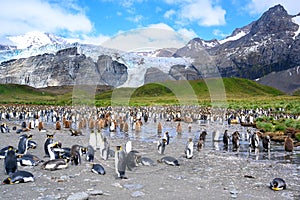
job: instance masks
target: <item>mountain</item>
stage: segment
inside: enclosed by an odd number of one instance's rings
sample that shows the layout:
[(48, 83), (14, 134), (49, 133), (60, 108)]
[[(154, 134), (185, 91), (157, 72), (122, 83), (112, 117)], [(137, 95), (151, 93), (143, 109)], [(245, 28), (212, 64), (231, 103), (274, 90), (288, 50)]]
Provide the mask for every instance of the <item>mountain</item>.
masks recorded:
[[(300, 65), (300, 37), (299, 33), (300, 29), (300, 18), (299, 14), (294, 16), (289, 14), (280, 4), (271, 8), (262, 15), (259, 19), (244, 27), (235, 30), (231, 36), (219, 42), (220, 44), (209, 49), (200, 43), (201, 39), (194, 39), (187, 45), (176, 52), (174, 56), (179, 56), (188, 57), (194, 61), (192, 63), (196, 69), (207, 77), (215, 76), (230, 77), (237, 77), (246, 78), (254, 80), (265, 76), (272, 72), (277, 72), (287, 70), (296, 67)], [(294, 83), (291, 82), (286, 84), (282, 90), (289, 93), (293, 87)], [(270, 86), (278, 88), (278, 86), (274, 80)], [(190, 43), (196, 43), (199, 45), (190, 45)], [(299, 75), (297, 80), (300, 80)], [(285, 80), (288, 82), (291, 80)]]
[(53, 44), (66, 44), (68, 43), (66, 39), (62, 38), (50, 33), (45, 33), (37, 31), (31, 31), (33, 32), (29, 32), (24, 35), (18, 36), (10, 36), (6, 38), (12, 42), (17, 48), (18, 49), (34, 48), (39, 47), (46, 45)]
[[(291, 93), (299, 89), (299, 85), (292, 82), (299, 80), (299, 75), (292, 70), (300, 66), (300, 15), (289, 15), (281, 5), (276, 5), (268, 10), (257, 20), (243, 27), (235, 29), (232, 34), (223, 40), (213, 40), (207, 41), (200, 38), (194, 38), (181, 48), (177, 49), (162, 49), (143, 52), (125, 52), (93, 45), (87, 45), (75, 43), (71, 44), (64, 39), (50, 34), (36, 32), (17, 37), (9, 38), (17, 48), (3, 46), (0, 52), (0, 83), (6, 83), (23, 84), (36, 87), (83, 84), (101, 84), (116, 87), (137, 87), (147, 83), (170, 80), (192, 80), (213, 77), (238, 77), (261, 81), (264, 84), (279, 88), (278, 81), (263, 81), (265, 76), (275, 80), (283, 74), (277, 72), (294, 73), (293, 78), (287, 78), (285, 84), (280, 84), (280, 90)], [(18, 49), (21, 45), (26, 49)], [(266, 76), (272, 74), (274, 76)]]

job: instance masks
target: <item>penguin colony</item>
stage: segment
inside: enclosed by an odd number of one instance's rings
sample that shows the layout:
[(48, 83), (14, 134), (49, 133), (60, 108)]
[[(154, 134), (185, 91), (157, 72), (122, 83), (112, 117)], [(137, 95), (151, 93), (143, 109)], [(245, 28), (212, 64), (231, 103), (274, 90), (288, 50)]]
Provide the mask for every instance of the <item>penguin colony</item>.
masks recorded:
[[(188, 124), (187, 128), (188, 132), (192, 132), (191, 123), (198, 121), (212, 119), (208, 111), (204, 109), (199, 112), (185, 116), (179, 111), (169, 107), (159, 110), (152, 108), (131, 108), (128, 110), (121, 109), (114, 112), (112, 108), (98, 108), (94, 110), (87, 108), (77, 111), (71, 108), (52, 108), (48, 109), (36, 106), (31, 108), (25, 107), (14, 107), (7, 109), (1, 109), (0, 116), (0, 121), (16, 119), (21, 121), (20, 128), (14, 127), (15, 133), (20, 135), (17, 147), (9, 146), (3, 147), (0, 151), (0, 158), (4, 158), (4, 163), (5, 173), (9, 176), (1, 182), (4, 184), (10, 184), (30, 182), (35, 181), (35, 177), (32, 173), (19, 169), (23, 166), (30, 166), (39, 167), (44, 170), (61, 170), (80, 165), (84, 162), (90, 162), (90, 172), (100, 175), (105, 175), (106, 173), (103, 163), (109, 159), (115, 159), (115, 172), (116, 178), (127, 179), (126, 170), (133, 170), (140, 165), (149, 166), (154, 166), (158, 163), (163, 163), (173, 166), (181, 166), (177, 158), (167, 155), (171, 137), (168, 131), (163, 132), (163, 123), (173, 121), (175, 124), (176, 134), (180, 135), (184, 132), (183, 125)], [(143, 130), (143, 124), (149, 122), (150, 119), (157, 124), (157, 154), (163, 157), (155, 162), (150, 158), (142, 156), (139, 151), (132, 149), (131, 141), (127, 142), (124, 150), (124, 143), (111, 148), (109, 135), (102, 134), (102, 129), (107, 129), (112, 133), (119, 131), (126, 135), (130, 129), (140, 132)], [(90, 140), (85, 146), (74, 144), (70, 147), (65, 147), (53, 133), (68, 129), (70, 132), (70, 137), (79, 137), (90, 133)], [(204, 129), (199, 135), (199, 139), (188, 138), (183, 152), (186, 159), (192, 159), (194, 156), (194, 147), (199, 151), (204, 148), (206, 137), (209, 133)], [(255, 151), (259, 149), (260, 139), (264, 149), (269, 151), (271, 148), (271, 141), (269, 136), (263, 137), (256, 132), (247, 131), (247, 135), (245, 139), (249, 141), (249, 152)], [(240, 147), (241, 134), (237, 131), (230, 133), (225, 129), (223, 136), (224, 150), (228, 151), (231, 146), (232, 151), (238, 151)], [(34, 137), (30, 133), (35, 129), (46, 137), (44, 144), (38, 144), (34, 141)], [(285, 189), (285, 183), (280, 179), (274, 179), (271, 183), (271, 188), (275, 190)], [(289, 136), (285, 139), (284, 148), (288, 153), (293, 151), (293, 139)], [(44, 160), (30, 153), (40, 146), (42, 146), (44, 151)], [(6, 123), (2, 123), (1, 128), (1, 133), (13, 133)], [(225, 120), (218, 116), (214, 117), (224, 121), (228, 120), (229, 124), (233, 124), (232, 114), (228, 113)], [(214, 133), (213, 141), (218, 141), (220, 130)], [(53, 124), (53, 130), (47, 130), (44, 123)], [(94, 158), (101, 157), (101, 163)], [(264, 111), (260, 111), (263, 115)]]

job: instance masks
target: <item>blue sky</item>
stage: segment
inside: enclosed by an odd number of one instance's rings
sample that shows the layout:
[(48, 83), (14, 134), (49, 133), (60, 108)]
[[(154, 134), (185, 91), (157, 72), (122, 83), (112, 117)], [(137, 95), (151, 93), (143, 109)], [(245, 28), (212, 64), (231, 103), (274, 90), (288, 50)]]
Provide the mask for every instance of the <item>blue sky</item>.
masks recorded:
[(257, 19), (269, 8), (280, 3), (285, 7), (289, 14), (296, 14), (300, 12), (300, 0), (25, 0), (0, 0), (0, 21), (1, 27), (0, 36), (11, 35), (19, 35), (31, 31), (37, 31), (48, 32), (83, 42), (89, 43), (100, 44), (104, 41), (117, 35), (135, 30), (153, 27), (158, 28), (174, 32), (190, 39), (197, 37), (208, 40), (213, 39), (221, 39), (231, 34), (234, 29), (244, 26)]

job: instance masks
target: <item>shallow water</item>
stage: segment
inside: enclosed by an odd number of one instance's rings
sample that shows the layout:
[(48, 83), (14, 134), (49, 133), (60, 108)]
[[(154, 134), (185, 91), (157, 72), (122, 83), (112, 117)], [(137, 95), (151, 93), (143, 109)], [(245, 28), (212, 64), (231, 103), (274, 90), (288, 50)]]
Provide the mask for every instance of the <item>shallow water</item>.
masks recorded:
[[(185, 144), (189, 137), (194, 139), (195, 145), (198, 140), (200, 133), (204, 130), (206, 130), (208, 134), (204, 144), (204, 148), (207, 149), (218, 151), (244, 158), (249, 159), (264, 161), (272, 160), (273, 161), (277, 161), (281, 163), (300, 164), (300, 148), (294, 148), (294, 153), (289, 153), (285, 152), (283, 147), (283, 143), (279, 143), (271, 142), (271, 149), (269, 152), (264, 150), (260, 141), (259, 153), (249, 152), (249, 143), (246, 139), (246, 132), (248, 128), (252, 131), (250, 132), (257, 131), (257, 129), (253, 128), (244, 127), (238, 124), (231, 125), (227, 125), (227, 123), (219, 123), (213, 122), (207, 123), (200, 121), (192, 123), (192, 128), (190, 133), (188, 130), (188, 124), (184, 122), (180, 122), (183, 130), (182, 134), (176, 134), (176, 127), (179, 122), (170, 121), (166, 121), (163, 119), (156, 121), (150, 120), (141, 127), (141, 131), (137, 132), (131, 128), (129, 128), (129, 132), (125, 134), (117, 129), (117, 131), (112, 133), (107, 129), (103, 130), (103, 133), (107, 136), (119, 138), (127, 138), (131, 140), (136, 140), (146, 142), (153, 143), (159, 140), (167, 130), (171, 138), (170, 139), (170, 143), (180, 143)], [(240, 148), (237, 152), (233, 152), (231, 148), (232, 145), (230, 143), (228, 150), (224, 150), (224, 146), (222, 141), (223, 133), (227, 129), (230, 134), (237, 130), (241, 135)], [(157, 125), (159, 121), (162, 123), (163, 127), (162, 135), (157, 133)], [(219, 130), (219, 141), (213, 141), (213, 132)]]

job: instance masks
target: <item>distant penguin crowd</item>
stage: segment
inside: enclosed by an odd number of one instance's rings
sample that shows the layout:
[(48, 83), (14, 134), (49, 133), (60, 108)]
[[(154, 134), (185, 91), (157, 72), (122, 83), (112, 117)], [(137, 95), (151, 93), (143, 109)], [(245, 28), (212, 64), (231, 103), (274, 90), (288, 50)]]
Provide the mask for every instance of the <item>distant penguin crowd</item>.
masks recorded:
[[(208, 134), (212, 134), (213, 142), (223, 142), (224, 151), (238, 152), (241, 147), (240, 141), (244, 139), (249, 142), (249, 153), (258, 153), (261, 147), (267, 151), (271, 151), (271, 138), (249, 128), (244, 134), (237, 131), (231, 133), (225, 128), (237, 123), (252, 126), (256, 118), (262, 116), (269, 116), (299, 119), (299, 116), (275, 111), (268, 109), (241, 110), (237, 111), (231, 109), (225, 112), (221, 109), (214, 112), (208, 108), (189, 106), (180, 107), (176, 106), (136, 107), (106, 107), (92, 108), (87, 106), (78, 108), (65, 106), (27, 106), (14, 105), (12, 106), (0, 106), (0, 129), (2, 134), (18, 134), (17, 146), (7, 145), (0, 150), (0, 158), (4, 159), (4, 167), (7, 177), (2, 184), (11, 184), (31, 182), (36, 180), (33, 173), (23, 170), (23, 166), (39, 167), (43, 170), (67, 170), (70, 166), (75, 167), (85, 162), (90, 163), (90, 172), (99, 175), (106, 175), (105, 163), (110, 159), (114, 159), (115, 177), (119, 179), (127, 179), (126, 170), (131, 171), (141, 166), (155, 166), (160, 163), (172, 166), (181, 166), (180, 160), (181, 156), (188, 161), (192, 160), (205, 149), (205, 143)], [(161, 158), (156, 161), (133, 148), (132, 141), (126, 137), (122, 143), (112, 146), (110, 135), (119, 133), (126, 136), (130, 130), (138, 134), (143, 131), (145, 125), (151, 121), (155, 124), (156, 140), (153, 144), (155, 154)], [(164, 123), (174, 123), (174, 134), (180, 137), (186, 132), (193, 137), (188, 137), (185, 145), (182, 149), (182, 155), (171, 156), (170, 147), (175, 145), (170, 131), (164, 128)], [(55, 133), (64, 130), (68, 130), (68, 137), (80, 137), (88, 135), (89, 141), (84, 144), (75, 144), (65, 147), (56, 136)], [(192, 128), (192, 123), (200, 125), (213, 122), (222, 123), (225, 130), (217, 130), (211, 131), (202, 128), (200, 132)], [(289, 134), (284, 143), (284, 151), (293, 153), (293, 139)], [(34, 131), (45, 136), (44, 144), (37, 144), (34, 140)], [(37, 148), (42, 150), (44, 154), (43, 159), (32, 154)], [(282, 187), (283, 183), (276, 179), (272, 184), (272, 188)], [(9, 127), (8, 123), (14, 121), (20, 124), (14, 127)], [(50, 129), (49, 124), (53, 125)]]

